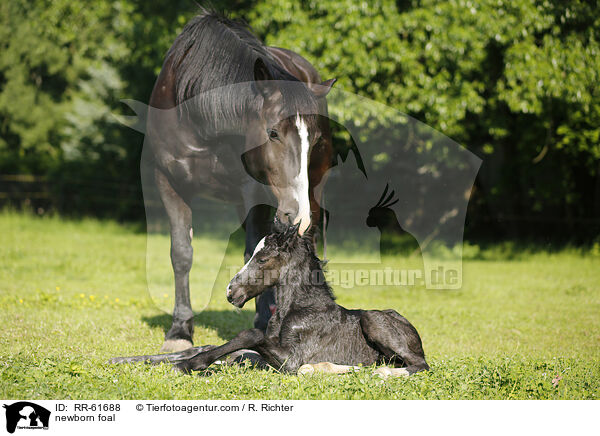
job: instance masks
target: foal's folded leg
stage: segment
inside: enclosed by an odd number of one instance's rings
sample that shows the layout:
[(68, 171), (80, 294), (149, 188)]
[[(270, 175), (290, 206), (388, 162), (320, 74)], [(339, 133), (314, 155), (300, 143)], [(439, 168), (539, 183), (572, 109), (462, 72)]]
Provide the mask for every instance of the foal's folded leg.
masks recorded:
[(379, 349), (386, 359), (392, 362), (399, 362), (404, 364), (406, 368), (381, 368), (381, 371), (376, 373), (385, 377), (411, 374), (430, 369), (426, 362), (421, 341), (417, 331), (408, 320), (393, 310), (380, 311), (376, 310), (364, 311), (360, 323), (364, 336)]

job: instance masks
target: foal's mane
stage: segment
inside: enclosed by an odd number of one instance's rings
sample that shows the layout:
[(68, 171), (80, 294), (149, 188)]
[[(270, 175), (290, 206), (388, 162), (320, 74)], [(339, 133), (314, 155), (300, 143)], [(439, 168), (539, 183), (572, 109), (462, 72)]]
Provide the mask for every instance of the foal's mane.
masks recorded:
[[(173, 70), (176, 101), (176, 105), (199, 114), (208, 127), (218, 132), (222, 127), (241, 120), (247, 111), (257, 112), (263, 103), (251, 86), (227, 86), (237, 83), (254, 81), (254, 64), (259, 57), (264, 63), (274, 80), (297, 82), (299, 86), (288, 87), (280, 86), (284, 105), (290, 114), (301, 113), (317, 113), (316, 99), (311, 91), (279, 65), (261, 42), (252, 32), (248, 25), (240, 21), (230, 19), (212, 10), (201, 8), (201, 13), (189, 22), (175, 40), (165, 57), (165, 65), (169, 64)], [(205, 92), (218, 88), (220, 92)]]

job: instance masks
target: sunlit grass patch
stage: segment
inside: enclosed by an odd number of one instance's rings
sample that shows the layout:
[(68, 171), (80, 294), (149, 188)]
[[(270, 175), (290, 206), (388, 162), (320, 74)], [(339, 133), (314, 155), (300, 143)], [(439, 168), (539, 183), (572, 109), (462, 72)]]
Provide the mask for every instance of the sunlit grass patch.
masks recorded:
[[(536, 249), (517, 256), (473, 255), (463, 263), (463, 288), (453, 291), (434, 291), (419, 287), (335, 287), (338, 302), (348, 308), (394, 308), (407, 317), (420, 332), (432, 371), (407, 378), (381, 380), (368, 368), (341, 376), (322, 375), (299, 377), (241, 366), (211, 368), (210, 373), (187, 376), (173, 372), (169, 366), (109, 365), (105, 361), (114, 356), (157, 353), (171, 318), (160, 306), (172, 307), (172, 290), (166, 286), (160, 293), (149, 294), (146, 282), (146, 236), (110, 222), (90, 220), (67, 221), (56, 218), (36, 218), (13, 213), (1, 213), (0, 224), (0, 396), (6, 398), (168, 398), (378, 399), (599, 398), (600, 386), (600, 259), (592, 253), (573, 249), (551, 252)], [(229, 277), (222, 273), (214, 284), (202, 279), (195, 286), (215, 286), (207, 308), (196, 316), (195, 344), (221, 344), (252, 324), (253, 303), (238, 313), (226, 302), (222, 292)], [(210, 261), (211, 238), (195, 234), (197, 259)], [(337, 248), (330, 250), (331, 260), (352, 262), (356, 254)], [(224, 264), (242, 263), (242, 253), (236, 245), (226, 252)], [(411, 268), (418, 263), (411, 257), (396, 257), (392, 262)], [(493, 247), (481, 251), (493, 253)]]

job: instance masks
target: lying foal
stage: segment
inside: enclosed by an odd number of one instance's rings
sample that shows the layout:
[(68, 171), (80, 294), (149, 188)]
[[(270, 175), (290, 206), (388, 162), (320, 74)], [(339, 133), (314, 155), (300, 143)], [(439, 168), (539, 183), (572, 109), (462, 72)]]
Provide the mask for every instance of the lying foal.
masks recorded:
[(257, 296), (270, 286), (275, 290), (276, 310), (268, 324), (266, 332), (256, 329), (244, 330), (228, 343), (217, 347), (208, 346), (191, 348), (180, 353), (112, 359), (113, 363), (144, 361), (151, 363), (169, 362), (182, 371), (202, 370), (224, 356), (242, 349), (255, 350), (272, 367), (289, 373), (334, 372), (345, 372), (355, 369), (357, 365), (370, 365), (376, 363), (392, 364), (394, 368), (381, 367), (375, 372), (382, 375), (407, 375), (430, 368), (425, 360), (421, 340), (415, 328), (403, 317), (394, 310), (348, 310), (336, 304), (330, 286), (325, 282), (321, 261), (316, 257), (310, 237), (299, 236), (297, 226), (291, 226), (283, 231), (264, 237), (257, 246), (252, 257), (230, 282), (226, 294), (229, 302), (240, 308), (249, 300)]

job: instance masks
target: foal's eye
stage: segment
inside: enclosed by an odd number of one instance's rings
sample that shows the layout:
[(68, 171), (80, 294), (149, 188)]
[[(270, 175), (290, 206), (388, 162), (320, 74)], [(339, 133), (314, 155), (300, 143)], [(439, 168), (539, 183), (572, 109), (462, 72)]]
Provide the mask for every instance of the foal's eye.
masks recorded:
[(267, 129), (267, 133), (270, 139), (278, 139), (279, 137), (278, 132), (274, 129)]
[(259, 264), (265, 264), (267, 261), (267, 259), (265, 258), (258, 258), (257, 261)]

